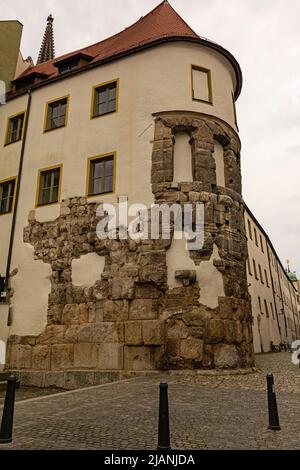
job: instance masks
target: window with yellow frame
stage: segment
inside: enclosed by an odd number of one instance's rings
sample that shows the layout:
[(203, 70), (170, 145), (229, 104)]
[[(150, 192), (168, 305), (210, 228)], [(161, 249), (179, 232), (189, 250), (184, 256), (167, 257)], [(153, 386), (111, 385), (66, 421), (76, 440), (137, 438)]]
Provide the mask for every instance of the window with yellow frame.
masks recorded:
[(119, 80), (117, 79), (95, 86), (93, 89), (92, 100), (91, 118), (93, 118), (104, 115), (116, 112), (118, 111)]
[(46, 103), (44, 130), (45, 132), (53, 130), (58, 128), (65, 127), (67, 124), (68, 113), (69, 101), (69, 95), (61, 98), (50, 101)]
[(20, 113), (19, 113), (8, 118), (7, 128), (5, 140), (5, 145), (7, 145), (21, 140), (23, 136), (24, 125), (25, 123), (25, 118), (26, 112), (24, 111)]
[(39, 170), (38, 175), (38, 179), (36, 201), (36, 206), (40, 206), (53, 204), (59, 202), (61, 189), (62, 165), (52, 167)]
[(8, 214), (12, 212), (13, 209), (17, 178), (13, 177), (5, 180), (0, 181), (0, 215)]
[(116, 158), (115, 153), (111, 153), (96, 157), (92, 157), (88, 159), (87, 177), (87, 196), (95, 196), (95, 195), (111, 193), (115, 191), (115, 182), (116, 172), (115, 168), (116, 164)]

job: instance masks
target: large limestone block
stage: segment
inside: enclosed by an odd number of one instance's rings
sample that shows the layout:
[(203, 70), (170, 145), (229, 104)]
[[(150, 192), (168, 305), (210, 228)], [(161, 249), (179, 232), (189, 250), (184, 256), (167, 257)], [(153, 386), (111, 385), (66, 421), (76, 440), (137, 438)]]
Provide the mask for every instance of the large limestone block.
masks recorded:
[(125, 343), (128, 345), (133, 345), (137, 346), (143, 344), (142, 327), (142, 322), (138, 321), (130, 321), (125, 323)]
[(97, 346), (90, 343), (79, 343), (74, 345), (74, 367), (77, 368), (95, 368), (97, 363)]
[(74, 353), (74, 349), (73, 345), (69, 344), (56, 344), (52, 346), (51, 355), (51, 369), (54, 370), (64, 370), (69, 368), (73, 366)]
[(124, 341), (124, 327), (123, 323), (111, 322), (105, 322), (101, 323), (96, 323), (92, 325), (92, 343), (115, 343)]
[(97, 368), (101, 370), (114, 370), (123, 369), (123, 345), (115, 343), (103, 343), (98, 346), (98, 355)]
[(32, 368), (36, 370), (49, 370), (50, 368), (50, 347), (46, 345), (37, 345), (33, 348), (32, 355)]
[(132, 320), (136, 319), (145, 320), (153, 319), (157, 318), (158, 310), (158, 305), (157, 301), (150, 299), (134, 299), (130, 305), (129, 318)]
[(238, 366), (239, 358), (237, 350), (235, 346), (233, 345), (219, 344), (221, 345), (216, 345), (214, 351), (214, 357), (215, 367), (223, 369), (224, 368), (233, 368)]
[(123, 321), (128, 319), (128, 311), (129, 309), (127, 300), (119, 300), (115, 301), (111, 300), (106, 300), (108, 301), (105, 301), (103, 309), (104, 309), (104, 321), (106, 322), (119, 321)]
[(134, 295), (134, 284), (135, 286), (134, 280), (130, 278), (114, 277), (111, 282), (111, 296), (113, 300), (126, 299), (132, 299)]
[(28, 345), (24, 345), (18, 344), (17, 345), (13, 345), (11, 346), (10, 357), (10, 367), (12, 368), (23, 369), (30, 369), (32, 364), (32, 347)]
[(150, 370), (155, 368), (153, 363), (151, 360), (151, 347), (141, 346), (124, 346), (124, 368), (127, 370)]
[(205, 339), (207, 343), (217, 343), (221, 341), (224, 337), (225, 332), (223, 320), (217, 319), (207, 319), (206, 322), (205, 335)]
[(144, 345), (147, 346), (153, 345), (156, 346), (161, 345), (164, 343), (165, 337), (165, 323), (158, 320), (151, 320), (149, 321), (145, 321), (142, 323), (143, 335)]
[(62, 343), (64, 342), (64, 338), (65, 326), (63, 325), (50, 325), (45, 328), (45, 329), (43, 333), (39, 336), (39, 341), (40, 343), (49, 344)]
[(195, 359), (199, 361), (201, 361), (203, 357), (203, 350), (204, 344), (203, 340), (196, 338), (189, 338), (181, 340), (181, 347), (180, 345), (181, 356), (185, 359)]

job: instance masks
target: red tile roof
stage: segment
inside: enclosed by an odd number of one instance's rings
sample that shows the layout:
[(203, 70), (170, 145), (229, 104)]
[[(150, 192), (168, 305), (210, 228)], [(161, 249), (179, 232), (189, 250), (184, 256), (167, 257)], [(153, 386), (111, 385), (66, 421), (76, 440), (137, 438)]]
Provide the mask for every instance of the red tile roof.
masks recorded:
[[(50, 80), (58, 76), (59, 72), (57, 68), (53, 64), (57, 61), (70, 57), (80, 52), (94, 57), (88, 66), (124, 55), (158, 42), (177, 39), (189, 40), (201, 43), (218, 50), (230, 60), (236, 70), (238, 84), (236, 94), (238, 96), (241, 85), (241, 72), (238, 64), (232, 55), (220, 46), (198, 36), (177, 13), (166, 0), (165, 0), (145, 16), (140, 18), (137, 22), (119, 33), (100, 42), (57, 58), (26, 69), (17, 79), (18, 80), (32, 74), (34, 72), (48, 74)], [(240, 84), (238, 77), (240, 74)]]

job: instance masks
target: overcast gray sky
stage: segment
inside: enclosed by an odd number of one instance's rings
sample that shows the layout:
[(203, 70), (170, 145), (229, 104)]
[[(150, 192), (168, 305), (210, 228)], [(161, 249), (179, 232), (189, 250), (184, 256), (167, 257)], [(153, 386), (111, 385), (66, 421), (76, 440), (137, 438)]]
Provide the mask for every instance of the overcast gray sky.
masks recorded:
[[(219, 43), (232, 52), (239, 62), (243, 71), (244, 83), (242, 93), (237, 103), (237, 108), (242, 146), (243, 193), (246, 202), (269, 235), (284, 264), (288, 257), (291, 261), (291, 268), (300, 274), (300, 253), (299, 246), (300, 224), (300, 32), (299, 24), (300, 12), (300, 0), (170, 0), (171, 4), (198, 34)], [(158, 4), (159, 0), (64, 0), (0, 0), (0, 19), (17, 19), (23, 23), (22, 53), (26, 58), (29, 54), (36, 60), (44, 30), (47, 16), (51, 12), (54, 18), (56, 56), (99, 41), (127, 27)]]

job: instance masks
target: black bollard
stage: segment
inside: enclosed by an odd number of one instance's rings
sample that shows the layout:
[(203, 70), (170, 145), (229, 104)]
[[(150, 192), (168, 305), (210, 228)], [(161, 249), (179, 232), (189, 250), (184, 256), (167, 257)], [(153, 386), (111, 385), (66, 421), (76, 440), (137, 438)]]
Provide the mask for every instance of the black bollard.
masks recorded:
[(17, 379), (14, 375), (10, 375), (7, 381), (7, 386), (4, 406), (0, 431), (0, 443), (7, 443), (12, 442), (13, 419), (14, 413), (15, 392)]
[(170, 440), (169, 419), (168, 396), (168, 383), (160, 383), (159, 407), (159, 416), (158, 439), (158, 443), (157, 450), (170, 450), (171, 448)]
[(280, 428), (278, 412), (277, 404), (276, 395), (274, 388), (274, 381), (273, 374), (268, 374), (267, 376), (267, 380), (268, 402), (269, 420), (269, 424), (268, 428), (272, 430), (279, 430), (282, 428)]

